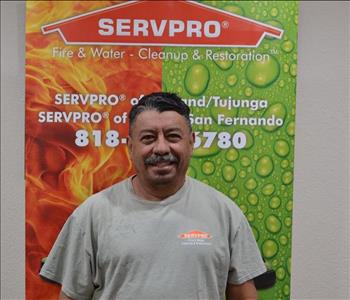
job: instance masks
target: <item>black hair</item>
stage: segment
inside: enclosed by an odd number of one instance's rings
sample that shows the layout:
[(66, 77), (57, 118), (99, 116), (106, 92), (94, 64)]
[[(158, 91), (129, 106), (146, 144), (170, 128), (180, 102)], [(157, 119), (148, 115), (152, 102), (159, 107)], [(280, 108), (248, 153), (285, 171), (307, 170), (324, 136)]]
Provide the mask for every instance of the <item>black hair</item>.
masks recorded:
[(137, 104), (133, 106), (129, 113), (129, 134), (131, 133), (131, 129), (138, 115), (143, 112), (149, 110), (154, 110), (158, 112), (170, 111), (174, 111), (178, 113), (185, 118), (185, 119), (191, 132), (192, 130), (190, 118), (190, 109), (186, 103), (178, 96), (174, 93), (162, 92), (156, 92), (142, 97)]

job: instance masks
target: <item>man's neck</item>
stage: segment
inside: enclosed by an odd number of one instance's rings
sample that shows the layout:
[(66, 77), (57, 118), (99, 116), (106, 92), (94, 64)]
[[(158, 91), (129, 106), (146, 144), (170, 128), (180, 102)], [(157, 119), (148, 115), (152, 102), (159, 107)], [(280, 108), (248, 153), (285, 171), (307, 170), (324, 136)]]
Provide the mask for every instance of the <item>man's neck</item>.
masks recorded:
[(161, 201), (170, 196), (174, 194), (183, 186), (185, 179), (181, 182), (179, 184), (175, 184), (171, 183), (162, 185), (150, 186), (149, 186), (141, 181), (139, 176), (136, 176), (132, 178), (132, 184), (135, 194), (142, 198), (146, 200), (155, 201)]

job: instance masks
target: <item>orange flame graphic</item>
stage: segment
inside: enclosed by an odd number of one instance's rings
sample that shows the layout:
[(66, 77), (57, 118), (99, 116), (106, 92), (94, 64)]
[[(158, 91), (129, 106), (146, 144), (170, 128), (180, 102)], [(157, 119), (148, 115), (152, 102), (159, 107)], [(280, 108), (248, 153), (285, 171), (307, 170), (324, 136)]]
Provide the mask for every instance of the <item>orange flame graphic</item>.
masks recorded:
[(82, 105), (56, 105), (53, 100), (56, 93), (77, 94), (126, 94), (126, 100), (161, 89), (161, 64), (159, 60), (148, 61), (137, 59), (138, 47), (102, 47), (136, 54), (132, 57), (128, 56), (121, 60), (97, 58), (58, 58), (52, 56), (52, 47), (59, 47), (78, 51), (79, 46), (66, 46), (57, 34), (42, 35), (39, 29), (42, 25), (79, 14), (116, 4), (121, 1), (27, 1), (26, 37), (26, 147), (25, 151), (26, 171), (26, 299), (57, 299), (60, 287), (43, 281), (38, 274), (42, 258), (47, 256), (63, 224), (72, 211), (90, 195), (131, 175), (133, 171), (125, 144), (111, 149), (106, 146), (96, 147), (90, 144), (86, 147), (75, 146), (75, 132), (80, 129), (91, 131), (97, 129), (105, 132), (111, 129), (118, 130), (121, 136), (127, 136), (127, 125), (113, 124), (111, 120), (105, 119), (99, 123), (38, 123), (38, 115), (40, 111), (73, 111), (84, 112), (106, 111), (111, 115), (116, 115), (129, 110), (131, 106), (129, 101), (120, 102), (114, 106)]

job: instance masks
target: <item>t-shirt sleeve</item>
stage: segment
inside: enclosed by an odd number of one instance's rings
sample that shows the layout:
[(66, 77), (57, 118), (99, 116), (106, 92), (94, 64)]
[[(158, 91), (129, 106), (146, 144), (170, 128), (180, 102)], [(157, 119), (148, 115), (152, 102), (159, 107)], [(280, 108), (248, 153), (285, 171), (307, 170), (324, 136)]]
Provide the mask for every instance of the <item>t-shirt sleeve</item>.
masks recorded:
[(91, 239), (88, 233), (85, 232), (77, 221), (73, 214), (66, 222), (61, 231), (40, 272), (40, 276), (61, 284), (63, 293), (74, 299), (84, 299), (91, 298), (94, 290), (93, 279), (93, 271), (94, 273)]
[(230, 262), (230, 266), (228, 278), (228, 283), (235, 284), (241, 284), (258, 276), (266, 271), (266, 268), (263, 261), (257, 244), (249, 224), (244, 215), (242, 214), (241, 220), (237, 230), (232, 236), (231, 239), (230, 255), (231, 257)]

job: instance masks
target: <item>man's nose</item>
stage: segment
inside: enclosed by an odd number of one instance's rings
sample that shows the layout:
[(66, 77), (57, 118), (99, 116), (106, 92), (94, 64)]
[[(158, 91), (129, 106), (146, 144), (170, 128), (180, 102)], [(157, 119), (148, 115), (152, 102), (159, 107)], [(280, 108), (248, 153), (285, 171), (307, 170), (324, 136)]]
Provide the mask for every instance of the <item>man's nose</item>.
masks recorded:
[(159, 136), (154, 146), (154, 148), (153, 150), (155, 154), (163, 155), (168, 153), (170, 152), (170, 148), (168, 143), (166, 139), (162, 136)]

